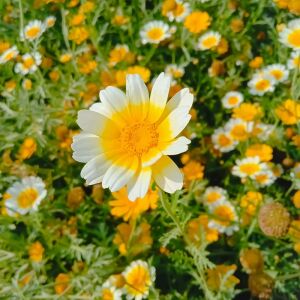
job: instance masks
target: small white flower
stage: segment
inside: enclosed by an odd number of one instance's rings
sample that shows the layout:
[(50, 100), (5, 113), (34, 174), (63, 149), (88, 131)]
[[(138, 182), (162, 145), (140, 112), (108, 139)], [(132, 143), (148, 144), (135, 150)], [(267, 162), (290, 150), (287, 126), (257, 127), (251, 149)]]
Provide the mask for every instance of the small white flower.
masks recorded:
[(264, 71), (265, 73), (271, 76), (272, 76), (276, 83), (283, 82), (287, 80), (289, 75), (289, 72), (284, 65), (280, 64), (273, 64), (268, 66), (264, 69)]
[(36, 71), (38, 67), (41, 63), (42, 59), (41, 55), (39, 52), (35, 52), (31, 54), (28, 53), (23, 55), (22, 58), (22, 62), (16, 64), (14, 69), (16, 73), (19, 73), (23, 75), (30, 74), (34, 73)]
[(170, 30), (169, 25), (165, 23), (162, 21), (152, 21), (144, 25), (140, 32), (141, 39), (143, 44), (149, 43), (158, 44), (162, 41), (170, 37)]
[(231, 92), (227, 92), (225, 96), (221, 100), (224, 107), (229, 109), (237, 107), (243, 102), (244, 98), (243, 94), (239, 92), (235, 91), (229, 91)]
[(44, 182), (38, 177), (25, 177), (19, 182), (14, 183), (6, 192), (10, 196), (5, 202), (5, 207), (7, 211), (8, 215), (14, 216), (17, 214), (23, 215), (33, 211), (36, 211), (41, 202), (45, 197), (47, 193)]
[(190, 12), (190, 7), (189, 3), (181, 1), (182, 0), (175, 0), (175, 4), (173, 9), (169, 10), (166, 15), (169, 19), (171, 22), (175, 20), (176, 22), (180, 22), (183, 21)]
[(235, 148), (238, 143), (238, 142), (233, 139), (223, 128), (219, 128), (215, 130), (213, 135), (212, 136), (212, 141), (214, 145), (214, 148), (220, 151), (220, 152), (224, 152), (224, 153), (232, 151)]
[(254, 180), (262, 187), (269, 186), (275, 182), (276, 178), (271, 170), (267, 169), (260, 172), (254, 176)]
[(205, 192), (203, 196), (203, 200), (206, 205), (210, 207), (214, 207), (224, 202), (227, 198), (227, 191), (222, 188), (218, 187), (214, 186), (216, 187), (210, 187), (206, 188)]
[(295, 51), (293, 52), (292, 52), (289, 61), (288, 59), (288, 64), (287, 64), (289, 69), (300, 69), (300, 51)]
[(181, 78), (184, 74), (184, 68), (175, 64), (169, 64), (171, 65), (167, 65), (165, 69), (166, 74), (170, 76), (172, 78), (176, 79)]
[(208, 31), (199, 38), (197, 46), (199, 50), (208, 50), (215, 47), (219, 44), (221, 40), (221, 36), (220, 33), (213, 31)]
[(247, 139), (252, 132), (254, 123), (252, 122), (247, 122), (241, 119), (237, 118), (233, 119), (230, 119), (225, 125), (225, 130), (233, 140), (238, 141), (243, 141)]
[(263, 123), (256, 123), (254, 126), (253, 130), (253, 134), (259, 138), (260, 140), (265, 141), (268, 139), (274, 130), (274, 125), (267, 124)]
[(275, 83), (276, 83), (273, 77), (269, 75), (264, 73), (265, 72), (262, 72), (255, 74), (252, 79), (248, 82), (248, 86), (250, 89), (250, 94), (262, 96), (263, 95), (267, 92), (273, 92), (275, 88)]
[(280, 42), (287, 46), (287, 47), (291, 48), (295, 50), (300, 50), (300, 19), (296, 19), (289, 22), (286, 28), (283, 29), (279, 34), (279, 38)]
[(119, 300), (122, 300), (122, 291), (111, 284), (109, 280), (108, 280), (102, 285), (101, 290), (101, 299)]
[(30, 41), (32, 41), (39, 38), (44, 32), (46, 28), (45, 24), (42, 21), (38, 20), (32, 20), (34, 21), (30, 21), (26, 27), (25, 27), (23, 32), (21, 32), (21, 39), (26, 39)]
[(56, 21), (56, 17), (54, 16), (50, 16), (46, 18), (44, 22), (45, 26), (47, 29), (52, 27), (54, 26)]
[(3, 64), (13, 59), (17, 56), (19, 52), (16, 46), (12, 46), (12, 47), (3, 52), (0, 56), (0, 64)]
[(253, 179), (254, 179), (256, 175), (263, 171), (267, 169), (267, 165), (266, 164), (261, 162), (258, 156), (253, 156), (255, 157), (249, 157), (242, 159), (238, 159), (236, 160), (236, 164), (233, 168), (232, 170), (232, 174), (241, 178), (244, 178), (249, 177)]

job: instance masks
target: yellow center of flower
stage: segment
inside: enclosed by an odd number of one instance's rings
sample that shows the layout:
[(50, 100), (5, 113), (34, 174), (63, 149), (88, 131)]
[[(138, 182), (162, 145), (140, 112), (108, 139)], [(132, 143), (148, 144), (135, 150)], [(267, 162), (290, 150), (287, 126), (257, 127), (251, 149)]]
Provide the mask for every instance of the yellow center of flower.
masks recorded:
[(114, 298), (114, 296), (111, 290), (107, 288), (106, 288), (102, 290), (102, 298), (100, 299), (105, 300), (113, 300)]
[(297, 58), (294, 58), (293, 62), (296, 67), (300, 67), (300, 57), (295, 57)]
[(179, 17), (180, 16), (184, 13), (185, 9), (183, 5), (179, 3), (177, 3), (176, 7), (173, 11), (173, 13), (175, 17)]
[(233, 96), (228, 99), (228, 103), (231, 105), (236, 105), (237, 104), (239, 99), (237, 98), (239, 97)]
[(240, 171), (243, 173), (248, 174), (246, 175), (250, 176), (260, 171), (260, 165), (256, 163), (246, 163), (240, 166)]
[(278, 80), (280, 80), (283, 76), (283, 72), (280, 70), (273, 70), (269, 72), (272, 73), (270, 74)]
[(247, 138), (247, 132), (245, 126), (242, 124), (237, 124), (239, 125), (235, 125), (230, 132), (230, 133), (234, 139), (239, 140), (243, 140)]
[(219, 134), (218, 141), (220, 146), (225, 147), (231, 145), (231, 143), (232, 143), (230, 138), (228, 138), (225, 134), (221, 134), (220, 136)]
[(125, 279), (126, 281), (126, 287), (129, 294), (135, 295), (139, 295), (144, 294), (148, 290), (151, 283), (151, 280), (149, 271), (142, 266), (135, 266), (127, 275)]
[(255, 180), (259, 183), (263, 184), (263, 183), (267, 182), (268, 178), (268, 175), (266, 174), (262, 174), (255, 176)]
[(30, 38), (35, 38), (40, 33), (41, 29), (38, 27), (33, 27), (29, 29), (26, 32), (26, 36)]
[(20, 208), (26, 209), (32, 207), (38, 196), (38, 191), (34, 188), (27, 188), (20, 193), (17, 199), (18, 204)]
[(158, 41), (159, 40), (162, 38), (164, 33), (162, 29), (160, 28), (154, 28), (150, 29), (147, 33), (147, 35), (149, 39)]
[(268, 89), (270, 87), (270, 83), (269, 80), (265, 79), (262, 79), (258, 81), (255, 85), (256, 89), (260, 91), (264, 91)]
[(5, 56), (5, 60), (9, 61), (9, 60), (13, 59), (14, 55), (14, 53), (15, 52), (12, 51), (8, 52)]
[(211, 48), (217, 45), (217, 41), (216, 37), (212, 36), (209, 37), (202, 41), (203, 46), (207, 48)]
[(214, 211), (214, 216), (215, 214), (217, 218), (215, 221), (224, 226), (229, 226), (232, 221), (234, 221), (235, 216), (234, 213), (230, 207), (223, 205), (222, 206), (218, 206)]
[(290, 33), (288, 37), (288, 41), (292, 46), (296, 47), (300, 47), (300, 29), (297, 29), (295, 30), (291, 33)]
[(152, 148), (157, 146), (158, 142), (159, 135), (157, 132), (157, 127), (155, 124), (151, 124), (147, 122), (140, 122), (126, 127), (122, 130), (120, 138), (121, 146), (125, 151), (131, 155), (135, 155), (139, 157), (148, 152)]
[(221, 195), (217, 192), (210, 192), (207, 196), (207, 202), (212, 203), (218, 200), (219, 198), (220, 200)]
[(31, 57), (26, 58), (23, 62), (23, 65), (27, 68), (31, 68), (34, 64), (35, 62), (33, 58)]

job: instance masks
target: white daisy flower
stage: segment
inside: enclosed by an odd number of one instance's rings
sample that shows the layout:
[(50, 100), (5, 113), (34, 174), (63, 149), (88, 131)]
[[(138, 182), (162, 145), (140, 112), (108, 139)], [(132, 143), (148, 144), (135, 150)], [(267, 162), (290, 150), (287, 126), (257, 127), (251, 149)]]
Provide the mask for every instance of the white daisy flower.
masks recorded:
[(16, 46), (12, 46), (12, 47), (3, 52), (0, 56), (0, 64), (3, 64), (15, 58), (19, 53), (19, 52)]
[(175, 0), (174, 6), (166, 13), (166, 15), (171, 22), (175, 20), (176, 22), (180, 22), (183, 21), (190, 12), (190, 7), (189, 3), (181, 1), (182, 0)]
[(254, 176), (254, 180), (262, 187), (269, 186), (275, 182), (276, 178), (271, 170), (267, 169), (260, 172)]
[(238, 142), (234, 140), (228, 132), (226, 132), (223, 128), (219, 128), (215, 130), (213, 135), (212, 136), (212, 141), (214, 145), (214, 148), (220, 151), (220, 152), (224, 152), (224, 153), (232, 151), (235, 148), (238, 143)]
[(79, 110), (77, 121), (83, 132), (73, 137), (72, 149), (74, 150), (73, 157), (77, 161), (86, 163), (80, 174), (90, 185), (102, 182), (103, 188), (108, 188), (113, 192), (120, 190), (123, 186), (127, 186), (128, 196), (132, 201), (145, 196), (152, 178), (158, 186), (168, 193), (173, 193), (183, 187), (183, 176), (180, 170), (167, 155), (176, 155), (187, 150), (190, 140), (183, 136), (177, 137), (186, 126), (191, 118), (188, 112), (193, 102), (193, 96), (186, 87), (167, 102), (170, 85), (170, 78), (161, 72), (154, 84), (150, 96), (147, 87), (138, 74), (127, 75), (126, 90), (126, 95), (116, 87), (108, 87), (100, 92), (100, 103), (93, 104), (89, 110)]
[(293, 49), (296, 50), (300, 50), (300, 19), (296, 19), (289, 22), (286, 28), (283, 29), (279, 34), (279, 38), (280, 42), (281, 42), (288, 47)]
[(107, 281), (102, 285), (101, 289), (100, 294), (101, 292), (101, 299), (118, 300), (122, 300), (122, 292), (121, 290), (116, 288), (115, 286), (111, 285), (109, 281)]
[(224, 202), (219, 204), (214, 207), (211, 208), (211, 218), (208, 224), (208, 227), (212, 229), (216, 229), (219, 233), (224, 233), (228, 235), (232, 235), (234, 231), (236, 231), (239, 229), (237, 224), (238, 218), (235, 209), (228, 200)]
[(15, 67), (15, 72), (18, 73), (23, 74), (21, 75), (31, 74), (35, 72), (40, 64), (41, 64), (42, 58), (40, 53), (36, 52), (35, 52), (31, 54), (28, 53), (23, 55), (22, 58), (22, 62), (16, 64)]
[(257, 137), (261, 140), (264, 141), (268, 140), (268, 139), (274, 130), (274, 125), (267, 124), (263, 123), (260, 122), (255, 124), (253, 129), (252, 134)]
[(215, 47), (219, 44), (221, 40), (221, 36), (220, 33), (213, 31), (208, 31), (199, 38), (197, 46), (199, 50), (206, 50), (211, 49)]
[(148, 298), (149, 293), (149, 289), (153, 286), (155, 279), (156, 274), (155, 267), (149, 266), (147, 262), (141, 260), (137, 260), (132, 262), (124, 271), (122, 274), (125, 280), (124, 291), (127, 299), (141, 300), (142, 299)]
[(253, 129), (253, 122), (247, 122), (241, 119), (237, 118), (231, 118), (225, 125), (225, 132), (228, 133), (231, 138), (236, 141), (243, 141), (248, 139)]
[(56, 21), (56, 17), (54, 16), (50, 16), (46, 18), (44, 22), (46, 29), (50, 28), (54, 26)]
[(175, 64), (169, 64), (171, 65), (167, 65), (165, 69), (166, 74), (170, 76), (172, 78), (176, 79), (181, 78), (184, 74), (184, 68), (181, 66), (179, 66)]
[(12, 216), (19, 214), (23, 215), (33, 211), (37, 211), (38, 207), (43, 199), (45, 198), (47, 193), (44, 182), (39, 177), (35, 177), (31, 176), (32, 177), (25, 177), (19, 182), (14, 183), (6, 192), (9, 196), (4, 205), (8, 214)]
[(242, 159), (240, 159), (236, 160), (236, 164), (233, 168), (232, 170), (232, 174), (241, 178), (244, 178), (249, 177), (253, 179), (254, 179), (256, 175), (263, 171), (267, 169), (267, 165), (266, 164), (261, 162), (258, 156), (253, 156), (255, 157), (249, 157)]
[(239, 92), (235, 91), (229, 91), (231, 92), (227, 92), (225, 96), (221, 99), (222, 103), (225, 108), (230, 109), (237, 107), (243, 102), (244, 98), (243, 94)]
[(283, 82), (287, 80), (289, 75), (289, 72), (284, 65), (280, 64), (273, 64), (266, 67), (263, 72), (264, 72), (269, 75), (272, 76), (276, 83)]
[(26, 39), (30, 41), (32, 41), (40, 37), (44, 32), (46, 28), (45, 24), (42, 21), (38, 20), (32, 20), (34, 21), (30, 21), (27, 26), (26, 25), (23, 32), (21, 32), (21, 39)]
[(165, 23), (162, 21), (151, 21), (144, 25), (140, 32), (141, 39), (143, 44), (149, 43), (158, 44), (162, 41), (170, 37), (171, 36), (170, 31), (169, 25)]
[(269, 75), (264, 73), (265, 72), (262, 72), (255, 74), (252, 79), (248, 82), (248, 86), (250, 89), (249, 94), (262, 96), (263, 95), (267, 92), (273, 92), (275, 88), (275, 83), (276, 83), (273, 77)]
[(210, 207), (213, 207), (222, 203), (226, 200), (227, 196), (227, 191), (222, 188), (214, 186), (215, 187), (210, 187), (206, 188), (206, 189), (203, 196), (203, 200), (206, 205)]
[(288, 61), (287, 65), (289, 69), (300, 69), (300, 51), (296, 51), (292, 52), (289, 60)]

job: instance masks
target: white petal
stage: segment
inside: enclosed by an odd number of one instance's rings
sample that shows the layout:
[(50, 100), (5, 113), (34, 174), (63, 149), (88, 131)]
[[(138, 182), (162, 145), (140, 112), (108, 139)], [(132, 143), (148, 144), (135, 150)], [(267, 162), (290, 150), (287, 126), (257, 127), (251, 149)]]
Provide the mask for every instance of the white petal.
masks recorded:
[(126, 93), (128, 101), (130, 104), (130, 109), (133, 116), (134, 117), (136, 116), (144, 118), (147, 114), (148, 113), (149, 99), (149, 93), (147, 88), (145, 84), (139, 75), (135, 74), (129, 74), (126, 78)]
[(142, 163), (142, 167), (146, 167), (150, 166), (156, 162), (162, 155), (161, 151), (158, 148), (154, 147), (155, 148), (151, 148), (147, 153), (143, 154), (141, 159)]
[(181, 172), (174, 162), (167, 156), (163, 156), (157, 163), (152, 166), (152, 169), (153, 177), (158, 186), (163, 190), (168, 193), (173, 193), (177, 190), (181, 189), (183, 185), (183, 176)]
[(188, 146), (186, 146), (192, 142), (184, 136), (182, 136), (178, 138), (169, 143), (167, 143), (165, 148), (161, 152), (165, 155), (177, 155), (184, 152), (188, 150)]
[(77, 161), (82, 162), (88, 162), (89, 160), (102, 153), (102, 150), (100, 145), (100, 141), (99, 137), (93, 134), (83, 132), (73, 137), (73, 142), (71, 146), (74, 152), (73, 154), (73, 158)]
[[(164, 138), (168, 138), (168, 140), (170, 140), (176, 137), (187, 125), (191, 117), (191, 115), (187, 114), (188, 111), (186, 107), (178, 107), (169, 114), (161, 123), (158, 128), (158, 131), (161, 137), (163, 142)], [(166, 132), (168, 133), (166, 136)]]
[(156, 80), (153, 86), (150, 97), (150, 104), (149, 109), (148, 120), (151, 122), (156, 122), (161, 116), (165, 108), (168, 97), (170, 86), (170, 81), (171, 83), (170, 77), (166, 75), (163, 73), (161, 73)]
[(125, 155), (119, 159), (109, 167), (104, 176), (102, 184), (103, 188), (109, 188), (112, 192), (117, 191), (120, 189), (129, 182), (129, 181), (134, 175), (135, 174), (138, 167), (138, 161), (137, 157), (129, 157)]
[(129, 200), (134, 201), (138, 198), (143, 198), (146, 194), (149, 188), (150, 183), (152, 171), (150, 167), (146, 167), (148, 168), (143, 168), (138, 172), (136, 176), (135, 176), (128, 182), (127, 186), (128, 196)]

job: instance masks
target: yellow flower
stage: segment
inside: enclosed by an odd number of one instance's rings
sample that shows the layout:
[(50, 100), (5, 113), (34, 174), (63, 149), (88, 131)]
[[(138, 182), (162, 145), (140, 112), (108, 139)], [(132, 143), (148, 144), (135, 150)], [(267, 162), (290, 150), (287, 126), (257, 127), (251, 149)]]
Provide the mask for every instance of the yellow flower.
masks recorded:
[(275, 111), (277, 115), (282, 122), (287, 125), (293, 125), (298, 123), (300, 119), (300, 104), (293, 100), (289, 99), (285, 101), (278, 107), (277, 107)]
[(69, 35), (69, 40), (73, 41), (78, 45), (79, 45), (85, 41), (85, 40), (89, 38), (89, 33), (87, 29), (83, 26), (79, 26), (81, 27), (75, 27), (70, 30)]
[(93, 72), (97, 67), (97, 63), (96, 60), (91, 59), (91, 58), (90, 54), (83, 54), (77, 58), (77, 62), (79, 67), (79, 71), (83, 74), (89, 74)]
[(226, 69), (223, 61), (214, 59), (208, 71), (210, 77), (216, 77), (225, 73)]
[(22, 288), (28, 284), (31, 280), (32, 278), (32, 274), (28, 273), (27, 274), (22, 277), (22, 278), (18, 283), (18, 285)]
[(273, 159), (273, 148), (266, 144), (254, 144), (250, 146), (249, 146), (246, 151), (246, 155), (247, 157), (251, 157), (258, 156), (262, 162), (263, 161), (267, 162)]
[(52, 70), (49, 74), (49, 79), (50, 77), (51, 81), (55, 82), (59, 80), (60, 76), (60, 74), (58, 70)]
[(300, 190), (298, 190), (294, 195), (292, 198), (292, 200), (294, 204), (294, 205), (296, 208), (300, 208)]
[(0, 54), (4, 52), (10, 48), (10, 43), (5, 41), (0, 41)]
[(32, 82), (31, 80), (26, 78), (27, 79), (24, 79), (22, 83), (22, 87), (26, 90), (31, 90), (32, 88)]
[(256, 57), (249, 62), (249, 64), (250, 68), (255, 69), (256, 69), (260, 68), (263, 63), (263, 58), (259, 56)]
[(112, 20), (112, 24), (120, 26), (127, 24), (129, 22), (129, 18), (121, 14), (118, 14), (114, 16)]
[(217, 241), (219, 237), (219, 232), (215, 229), (209, 228), (208, 225), (209, 220), (208, 215), (204, 214), (198, 217), (198, 218), (190, 220), (187, 226), (187, 233), (189, 240), (197, 244), (201, 244), (202, 232), (203, 232), (206, 242), (211, 243)]
[(198, 179), (202, 179), (204, 174), (204, 167), (201, 163), (194, 160), (190, 160), (182, 169), (183, 172), (185, 176), (185, 180), (190, 181)]
[(81, 189), (83, 188), (79, 186), (73, 188), (68, 192), (67, 199), (67, 203), (69, 208), (74, 209), (78, 208), (80, 205), (84, 200), (84, 198), (85, 194), (83, 189)]
[(246, 213), (252, 216), (254, 216), (256, 213), (259, 206), (262, 202), (263, 200), (263, 196), (261, 193), (253, 191), (248, 191), (247, 194), (242, 197), (240, 201), (240, 206), (244, 209)]
[(32, 244), (31, 244), (28, 253), (29, 251), (29, 257), (31, 261), (36, 262), (38, 263), (42, 261), (43, 258), (44, 248), (40, 242), (38, 241)]
[(300, 135), (296, 135), (292, 137), (293, 144), (298, 148), (300, 148)]
[(70, 144), (71, 146), (72, 140), (71, 132), (65, 125), (61, 125), (57, 127), (55, 131), (57, 138), (60, 142), (60, 144), (59, 146), (64, 149), (70, 149)]
[(155, 268), (149, 266), (146, 262), (139, 260), (132, 262), (124, 271), (122, 274), (124, 278), (126, 283), (124, 287), (125, 292), (127, 295), (127, 299), (139, 299), (148, 298), (149, 290), (153, 284), (155, 279)]
[(83, 23), (85, 19), (85, 16), (82, 14), (75, 14), (77, 15), (73, 15), (69, 22), (69, 26), (77, 26)]
[(119, 252), (123, 255), (133, 255), (135, 256), (148, 249), (152, 245), (153, 241), (151, 234), (151, 226), (145, 222), (138, 225), (133, 232), (133, 226), (127, 223), (122, 223), (117, 226), (117, 232), (114, 238), (113, 243), (118, 246)]
[(240, 260), (241, 264), (248, 274), (261, 272), (263, 269), (264, 263), (262, 254), (260, 250), (254, 248), (250, 248), (248, 249), (243, 249), (241, 253), (240, 254)]
[(62, 63), (66, 63), (70, 61), (72, 58), (72, 54), (70, 53), (64, 53), (66, 54), (62, 54), (59, 58), (59, 61)]
[(86, 14), (84, 13), (88, 13), (94, 10), (95, 7), (95, 3), (91, 1), (87, 1), (83, 3), (79, 8), (79, 13)]
[(34, 153), (36, 151), (37, 147), (36, 143), (34, 139), (29, 137), (30, 138), (26, 138), (20, 148), (19, 152), (19, 156), (22, 160), (30, 158)]
[(5, 82), (5, 89), (10, 92), (14, 90), (16, 87), (16, 81), (12, 79)]
[(235, 33), (241, 32), (244, 27), (244, 23), (243, 20), (238, 18), (235, 18), (231, 20), (230, 25), (231, 30)]
[(208, 13), (203, 11), (195, 11), (193, 12), (187, 16), (184, 22), (184, 25), (190, 32), (198, 34), (204, 31), (209, 27), (211, 23), (211, 19)]
[(242, 103), (241, 105), (233, 109), (233, 118), (237, 118), (241, 119), (245, 121), (252, 121), (261, 117), (262, 113), (261, 107), (257, 104), (247, 103)]
[(132, 63), (134, 60), (134, 54), (131, 53), (127, 45), (118, 45), (110, 51), (109, 58), (109, 64), (110, 66), (114, 66), (119, 63), (122, 62)]
[(225, 38), (221, 37), (221, 39), (217, 47), (216, 48), (217, 53), (221, 55), (224, 54), (228, 52), (229, 46), (228, 42)]
[(69, 275), (64, 273), (60, 273), (56, 278), (54, 287), (56, 294), (60, 295), (61, 294), (65, 292), (69, 287), (70, 280), (70, 276)]
[(130, 67), (126, 70), (118, 70), (115, 75), (116, 85), (120, 87), (123, 86), (125, 86), (126, 82), (126, 76), (129, 74), (136, 74), (140, 75), (144, 82), (146, 83), (149, 81), (151, 73), (150, 70), (144, 67), (138, 66), (133, 66), (131, 67)]
[(225, 265), (221, 264), (223, 265), (217, 265), (215, 268), (207, 270), (207, 282), (208, 286), (211, 290), (218, 291), (221, 287), (221, 282), (223, 288), (230, 289), (234, 288), (234, 286), (240, 282), (238, 278), (233, 275), (237, 268), (236, 265)]
[(111, 207), (111, 215), (118, 217), (123, 217), (123, 220), (126, 221), (131, 220), (137, 218), (141, 214), (149, 209), (153, 209), (157, 208), (158, 194), (156, 190), (154, 191), (149, 189), (145, 197), (141, 198), (137, 198), (137, 200), (133, 202), (128, 199), (126, 188), (124, 188), (119, 191), (112, 194), (116, 199), (108, 203)]

